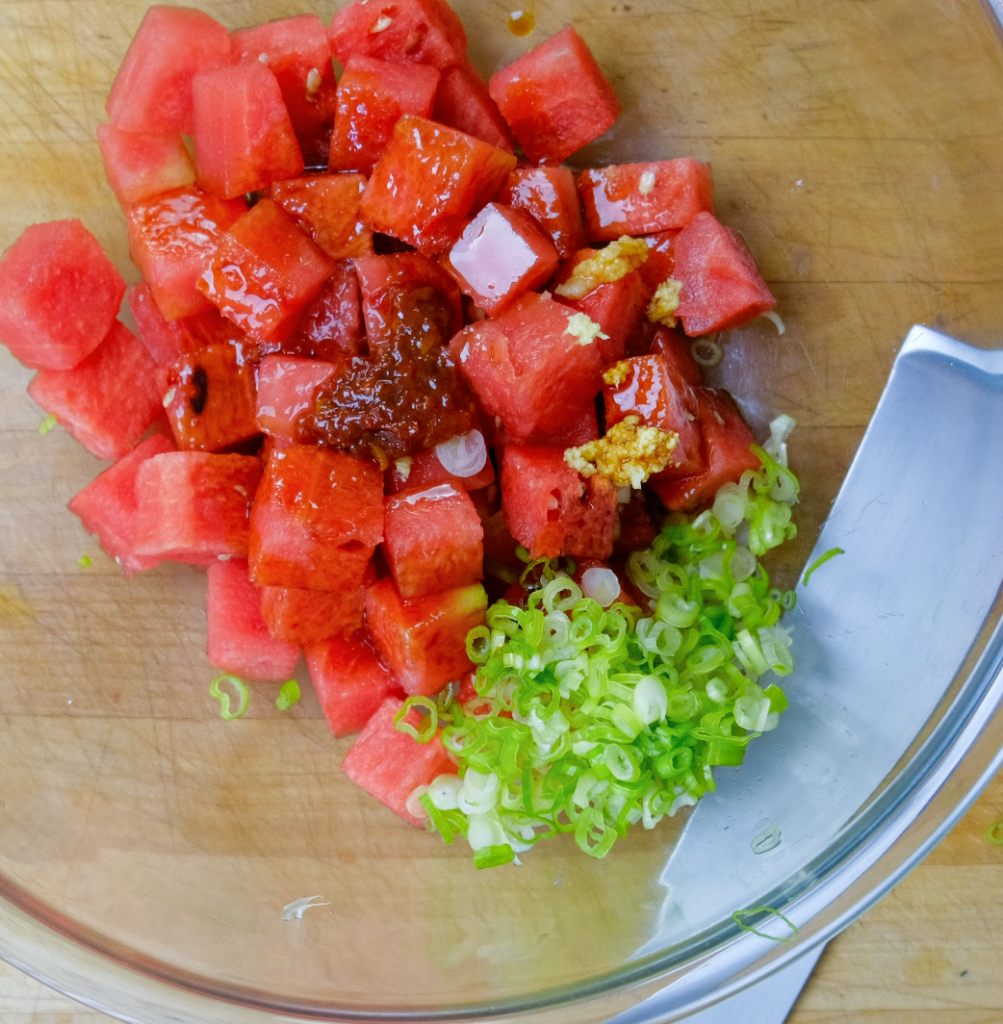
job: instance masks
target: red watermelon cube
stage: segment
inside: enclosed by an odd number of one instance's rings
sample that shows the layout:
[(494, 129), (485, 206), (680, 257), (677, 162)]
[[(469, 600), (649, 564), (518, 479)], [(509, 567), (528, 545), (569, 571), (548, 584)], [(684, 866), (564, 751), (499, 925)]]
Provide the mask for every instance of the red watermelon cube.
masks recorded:
[(109, 119), (114, 126), (128, 132), (191, 135), (194, 128), (192, 81), (197, 74), (223, 67), (231, 61), (230, 39), (226, 29), (205, 13), (185, 7), (155, 5), (147, 11), (118, 71), (106, 104)]
[[(417, 787), (430, 785), (440, 774), (456, 774), (456, 765), (442, 744), (438, 732), (428, 743), (420, 743), (411, 736), (396, 729), (394, 719), (403, 706), (402, 700), (390, 695), (368, 721), (342, 763), (342, 770), (346, 776), (408, 823), (418, 828), (424, 828), (424, 820), (413, 815), (407, 809), (408, 800)], [(421, 724), (418, 712), (412, 709), (405, 721), (416, 728)]]
[(259, 429), (269, 434), (295, 440), (297, 435), (296, 425), (299, 414), (312, 407), (316, 388), (337, 373), (337, 367), (329, 362), (285, 356), (269, 355), (262, 360), (258, 368), (258, 380), (256, 421)]
[(648, 247), (648, 259), (639, 267), (639, 272), (653, 293), (660, 284), (673, 277), (675, 262), (673, 252), (673, 242), (679, 231), (673, 229), (648, 236), (645, 240)]
[(408, 601), (402, 599), (392, 580), (385, 578), (369, 589), (366, 600), (366, 614), (376, 648), (408, 694), (432, 696), (450, 682), (458, 679), (472, 667), (466, 652), (466, 636), (471, 629), (483, 623), (488, 602), (484, 588), (478, 584)]
[(561, 555), (601, 559), (609, 558), (613, 550), (617, 511), (617, 491), (605, 476), (596, 473), (586, 481), (565, 462), (563, 450), (559, 448), (521, 447), (511, 445), (505, 448), (501, 474), (502, 502), (506, 520), (513, 536), (529, 551), (532, 558), (555, 558)]
[(289, 335), (296, 325), (296, 318), (317, 295), (335, 270), (335, 263), (300, 230), (275, 202), (263, 198), (225, 233), (198, 284), (199, 290), (230, 320), (257, 341), (278, 340)]
[[(549, 447), (564, 450), (570, 447), (578, 447), (599, 439), (598, 419), (594, 403), (590, 403), (552, 431), (536, 431), (528, 438), (516, 443), (534, 447)], [(495, 430), (494, 449), (500, 458), (506, 447), (513, 442), (503, 426)]]
[(604, 392), (607, 429), (630, 415), (637, 415), (643, 425), (655, 427), (667, 433), (676, 433), (678, 440), (672, 454), (672, 465), (663, 472), (667, 476), (688, 476), (702, 471), (706, 466), (701, 428), (697, 418), (698, 404), (693, 388), (673, 370), (660, 354), (653, 353), (620, 362), (606, 371)]
[(371, 350), (393, 338), (393, 323), (409, 295), (419, 294), (425, 307), (435, 303), (438, 316), (445, 325), (443, 341), (448, 341), (463, 325), (462, 299), (455, 281), (436, 263), (416, 252), (365, 257), (355, 261), (367, 337)]
[(274, 183), (270, 191), (271, 197), (334, 261), (373, 254), (372, 232), (367, 229), (360, 220), (361, 196), (366, 184), (366, 178), (359, 174), (322, 174), (294, 178)]
[[(353, 261), (340, 259), (331, 278), (326, 282), (318, 296), (304, 310), (296, 330), (291, 337), (280, 342), (277, 347), (283, 353), (340, 364), (346, 357), (361, 354), (365, 340), (363, 328), (359, 284)], [(272, 348), (271, 344), (262, 347)]]
[(695, 475), (672, 479), (649, 479), (649, 486), (671, 511), (690, 511), (712, 502), (719, 488), (727, 482), (737, 483), (745, 471), (759, 469), (761, 464), (757, 456), (749, 450), (755, 439), (730, 396), (725, 392), (699, 387), (694, 389), (698, 405), (698, 418), (704, 441), (706, 457), (706, 469)]
[(487, 85), (470, 62), (466, 59), (464, 63), (446, 69), (442, 73), (435, 99), (433, 120), (480, 139), (495, 147), (510, 153), (514, 152), (515, 141), (495, 102), (490, 95)]
[(168, 367), (165, 377), (167, 389), (163, 401), (169, 423), (179, 449), (183, 451), (201, 451), (218, 452), (230, 449), (258, 436), (261, 432), (256, 420), (257, 405), (254, 368), (231, 344), (214, 344), (182, 356)]
[(562, 260), (569, 258), (586, 245), (587, 239), (583, 220), (581, 199), (572, 172), (566, 167), (517, 167), (511, 174), (499, 197), (499, 202), (527, 212), (536, 220), (553, 241)]
[(36, 403), (49, 413), (78, 441), (99, 459), (116, 460), (128, 455), (162, 409), (156, 381), (156, 365), (144, 345), (121, 323), (116, 322), (101, 345), (73, 369), (63, 370), (41, 369), (28, 385), (28, 393)]
[(378, 60), (360, 55), (352, 55), (347, 61), (338, 86), (337, 106), (329, 156), (329, 166), (332, 171), (355, 171), (369, 175), (387, 147), (397, 121), (405, 114), (414, 114), (424, 118), (431, 116), (440, 74), (431, 66)]
[(332, 638), (350, 635), (363, 626), (366, 589), (376, 580), (375, 573), (370, 567), (355, 588), (324, 592), (285, 588), (261, 587), (261, 613), (273, 637), (303, 645), (311, 644)]
[(266, 586), (325, 591), (354, 589), (363, 576), (377, 545), (383, 540), (383, 491), (381, 474), (372, 463), (353, 458), (341, 452), (310, 446), (294, 446), (271, 455), (251, 513), (251, 574), (256, 583)]
[(467, 226), (460, 237), (442, 258), (442, 265), (457, 281), (462, 291), (490, 315), (496, 315), (527, 292), (543, 286), (552, 277), (558, 266), (559, 259), (555, 245), (528, 213), (495, 203), (488, 203)]
[(347, 637), (336, 637), (306, 646), (304, 653), (309, 673), (332, 734), (339, 738), (361, 730), (389, 696), (397, 696), (399, 688), (389, 671), (379, 660), (367, 634), (361, 632)]
[(683, 283), (677, 315), (688, 335), (695, 336), (742, 327), (762, 314), (775, 308), (777, 303), (760, 275), (754, 259), (738, 235), (722, 225), (709, 213), (701, 213), (674, 239), (675, 278)]
[(645, 235), (685, 227), (700, 213), (714, 210), (710, 165), (688, 158), (667, 161), (621, 165), (587, 170), (580, 175), (579, 185), (584, 205), (587, 229), (591, 241), (610, 241), (625, 235)]
[(470, 476), (458, 477), (449, 472), (443, 465), (437, 453), (437, 448), (428, 449), (413, 456), (398, 460), (389, 467), (386, 476), (387, 492), (393, 495), (407, 489), (420, 489), (446, 484), (468, 492), (481, 490), (491, 485), (495, 478), (494, 469), (486, 451), (486, 443), (480, 431), (475, 432), (481, 436), (480, 442), (468, 435), (467, 447), (474, 447), (478, 444), (485, 445), (485, 459), (482, 468)]
[(230, 36), (234, 58), (241, 62), (260, 62), (274, 74), (305, 161), (310, 167), (326, 163), (328, 143), (334, 112), (337, 89), (326, 30), (319, 17), (313, 14), (305, 14), (258, 25), (235, 32)]
[(97, 137), (109, 183), (122, 207), (126, 209), (134, 203), (176, 189), (194, 185), (196, 180), (195, 167), (180, 134), (150, 134), (125, 132), (109, 124), (102, 124), (97, 127)]
[(196, 75), (192, 88), (194, 108), (194, 142), (199, 186), (222, 199), (232, 199), (263, 188), (276, 181), (302, 174), (304, 162), (276, 77), (260, 61), (252, 61)]
[(413, 245), (426, 255), (434, 255), (444, 250), (460, 235), (468, 217), (497, 195), (517, 163), (514, 156), (466, 134), (414, 115), (406, 115), (398, 121), (386, 150), (373, 172), (362, 198), (362, 219), (372, 229)]
[(452, 339), (449, 350), (488, 413), (500, 417), (509, 436), (521, 442), (537, 431), (553, 432), (588, 409), (601, 386), (601, 355), (594, 341), (587, 344), (568, 330), (574, 311), (554, 300), (531, 294), (498, 317), (469, 326)]
[(335, 58), (345, 65), (354, 53), (379, 59), (430, 65), (442, 69), (461, 63), (465, 57), (467, 40), (461, 21), (446, 0), (355, 0), (336, 14), (329, 30), (329, 41)]
[(165, 321), (158, 308), (148, 287), (144, 282), (128, 288), (126, 295), (129, 307), (137, 326), (139, 338), (146, 347), (158, 367), (167, 366), (179, 358), (188, 350), (189, 337), (180, 321), (169, 322)]
[(30, 225), (0, 259), (0, 339), (23, 365), (37, 369), (70, 370), (95, 350), (107, 336), (117, 316), (126, 284), (91, 233), (77, 219)]
[(135, 483), (140, 464), (151, 457), (175, 450), (173, 445), (163, 434), (153, 434), (122, 459), (106, 470), (69, 501), (67, 508), (78, 516), (87, 532), (96, 535), (102, 549), (121, 566), (126, 577), (159, 565), (159, 558), (143, 557), (135, 554), (137, 539), (137, 503)]
[(573, 28), (569, 28), (534, 48), (491, 77), (488, 91), (532, 163), (560, 164), (575, 152), (607, 131), (617, 119), (620, 109), (619, 101), (591, 52)]
[(127, 211), (131, 256), (144, 278), (164, 319), (170, 321), (195, 315), (213, 308), (195, 286), (216, 250), (221, 236), (248, 210), (244, 199), (222, 201), (194, 187), (176, 190), (137, 204)]
[(208, 661), (222, 671), (244, 679), (267, 682), (285, 681), (292, 675), (299, 658), (299, 648), (295, 644), (273, 639), (261, 617), (259, 592), (249, 578), (247, 562), (243, 560), (216, 561), (208, 565), (207, 619), (208, 623)]
[(406, 601), (477, 583), (483, 578), (483, 528), (475, 506), (466, 491), (446, 483), (427, 488), (414, 488), (386, 497), (383, 553), (401, 595)]
[(669, 367), (689, 385), (698, 387), (702, 382), (701, 371), (692, 354), (690, 339), (678, 331), (662, 326), (654, 332), (650, 345), (650, 352), (661, 356)]
[(170, 452), (149, 458), (140, 465), (136, 478), (137, 520), (136, 554), (163, 559), (207, 565), (221, 557), (247, 559), (249, 507), (261, 478), (261, 460), (251, 456), (197, 452)]

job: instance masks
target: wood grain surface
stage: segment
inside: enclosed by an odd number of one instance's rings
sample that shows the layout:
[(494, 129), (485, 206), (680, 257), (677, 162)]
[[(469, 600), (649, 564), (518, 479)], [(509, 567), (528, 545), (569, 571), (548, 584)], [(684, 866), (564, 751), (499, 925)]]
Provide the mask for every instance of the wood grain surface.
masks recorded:
[[(608, 865), (543, 849), (512, 892), (505, 876), (460, 871), (461, 850), (430, 845), (345, 783), (338, 767), (348, 743), (332, 742), (303, 672), (304, 700), (286, 715), (273, 709), (275, 688), (261, 687), (241, 724), (222, 723), (206, 690), (213, 673), (205, 658), (204, 577), (188, 567), (165, 566), (125, 582), (63, 505), (102, 468), (59, 429), (40, 437), (41, 413), (23, 393), (30, 374), (0, 350), (0, 874), (109, 946), (244, 987), (256, 985), (313, 999), (433, 999), (446, 986), (460, 999), (505, 993), (531, 975), (543, 986), (588, 977), (631, 954), (654, 926), (664, 893), (655, 885), (673, 829), (633, 837)], [(1003, 49), (978, 0), (589, 0), (535, 4), (539, 34), (522, 42), (504, 34), (509, 3), (463, 2), (474, 60), (488, 71), (573, 19), (608, 71), (625, 106), (621, 122), (581, 158), (596, 163), (690, 155), (713, 161), (718, 214), (746, 237), (781, 305), (788, 330), (781, 340), (767, 321), (732, 334), (716, 378), (732, 387), (757, 429), (779, 410), (800, 420), (791, 455), (805, 487), (793, 562), (805, 559), (875, 406), (898, 346), (913, 323), (926, 323), (976, 345), (1000, 347), (1003, 330)], [(793, 1015), (798, 1024), (856, 1021), (896, 1024), (986, 1024), (1003, 1021), (1003, 851), (984, 842), (986, 825), (1003, 817), (1003, 786), (998, 780), (950, 838), (891, 895), (831, 945)], [(147, 5), (141, 0), (0, 0), (0, 249), (34, 221), (80, 216), (132, 282), (123, 218), (103, 177), (94, 135), (114, 73)], [(4, 967), (0, 972), (0, 1019), (67, 1022), (97, 1018)], [(231, 28), (312, 9), (304, 0), (208, 0), (199, 4)], [(311, 912), (293, 938), (276, 911), (291, 899), (326, 890), (340, 893), (336, 908)], [(336, 5), (325, 0), (313, 7), (328, 21)]]

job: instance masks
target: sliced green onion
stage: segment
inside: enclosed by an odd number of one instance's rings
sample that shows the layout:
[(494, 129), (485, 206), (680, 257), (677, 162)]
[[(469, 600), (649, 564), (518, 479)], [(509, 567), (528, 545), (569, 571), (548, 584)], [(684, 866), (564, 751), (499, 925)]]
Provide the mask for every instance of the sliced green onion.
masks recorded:
[[(228, 721), (241, 717), (246, 711), (249, 705), (250, 694), (246, 685), (241, 679), (229, 674), (222, 674), (212, 681), (209, 692), (211, 696), (219, 702), (221, 707), (221, 718)], [(237, 703), (236, 710), (234, 710), (230, 694), (220, 688), (223, 683), (229, 684), (237, 695)]]
[[(394, 716), (394, 726), (397, 731), (407, 734), (420, 743), (430, 742), (435, 736), (438, 725), (438, 710), (435, 702), (427, 697), (419, 696), (412, 696), (407, 698), (402, 706)], [(404, 719), (413, 708), (425, 712), (418, 730)]]
[(474, 864), (476, 868), (481, 869), (499, 866), (512, 862), (516, 857), (513, 848), (508, 845), (495, 845), (477, 850), (474, 855)]
[[(748, 909), (735, 911), (732, 915), (732, 919), (742, 930), (776, 942), (792, 942), (800, 930), (785, 916), (774, 908), (768, 907), (756, 907)], [(764, 914), (776, 917), (790, 928), (791, 932), (790, 936), (774, 936), (761, 931), (754, 927), (745, 923), (745, 918), (757, 918)]]
[(93, 563), (92, 559), (87, 555), (82, 555), (77, 561), (78, 565), (83, 568), (89, 568)]
[(294, 704), (299, 701), (301, 695), (299, 685), (295, 679), (291, 679), (283, 684), (276, 699), (275, 704), (276, 708), (281, 711), (285, 711)]
[(844, 549), (834, 547), (815, 560), (805, 573), (802, 580), (803, 585), (807, 586), (810, 578), (821, 566), (837, 556), (845, 554)]
[(998, 846), (1003, 846), (1003, 821), (999, 821), (989, 826), (985, 833), (985, 837), (989, 843)]
[(53, 414), (48, 414), (38, 428), (38, 434), (45, 435), (57, 424), (57, 417)]

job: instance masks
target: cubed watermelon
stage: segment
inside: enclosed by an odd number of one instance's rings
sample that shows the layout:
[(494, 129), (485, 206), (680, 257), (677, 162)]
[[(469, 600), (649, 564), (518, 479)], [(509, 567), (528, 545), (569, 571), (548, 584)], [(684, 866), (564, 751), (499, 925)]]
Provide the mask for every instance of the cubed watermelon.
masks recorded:
[(590, 405), (601, 386), (601, 356), (594, 340), (586, 344), (568, 329), (574, 310), (553, 300), (530, 294), (499, 317), (469, 326), (452, 339), (449, 350), (488, 413), (500, 417), (510, 437), (523, 442), (536, 431), (554, 432), (570, 419), (580, 416)]
[(572, 172), (566, 167), (517, 167), (511, 174), (499, 197), (500, 202), (528, 212), (552, 238), (561, 259), (567, 259), (586, 245), (587, 240), (582, 213), (582, 204)]
[(0, 259), (0, 339), (20, 362), (31, 369), (71, 370), (102, 343), (116, 319), (126, 284), (93, 235), (76, 219), (30, 225)]
[(274, 436), (280, 436), (295, 440), (297, 435), (296, 422), (300, 414), (313, 405), (313, 397), (317, 387), (338, 371), (333, 363), (287, 356), (269, 355), (262, 360), (258, 368), (258, 380), (256, 421), (259, 429)]
[(136, 478), (137, 518), (136, 554), (163, 559), (200, 564), (208, 564), (223, 557), (247, 559), (249, 506), (261, 479), (261, 460), (251, 456), (197, 452), (169, 452), (145, 460), (139, 467)]
[(129, 307), (136, 324), (139, 338), (146, 347), (158, 367), (167, 366), (183, 355), (188, 349), (189, 336), (179, 321), (166, 322), (158, 309), (148, 286), (144, 283), (128, 287), (126, 295)]
[[(490, 458), (486, 458), (483, 466), (478, 472), (466, 477), (458, 477), (446, 470), (439, 458), (436, 447), (409, 457), (398, 460), (388, 468), (386, 476), (387, 492), (392, 494), (408, 489), (433, 487), (444, 483), (468, 492), (477, 491), (489, 486), (494, 482), (495, 474)], [(476, 440), (471, 440), (468, 444), (476, 444)]]
[(691, 341), (681, 333), (663, 326), (654, 331), (650, 346), (651, 353), (662, 355), (668, 366), (672, 369), (690, 386), (699, 386), (702, 382), (701, 371), (692, 354)]
[(231, 61), (231, 46), (228, 31), (206, 13), (184, 7), (156, 5), (148, 9), (118, 71), (105, 107), (111, 123), (124, 131), (143, 133), (169, 133), (191, 135), (194, 128), (192, 81), (197, 74), (223, 67)]
[(579, 179), (579, 187), (584, 205), (587, 230), (591, 241), (610, 241), (625, 235), (643, 235), (686, 227), (699, 213), (714, 210), (710, 165), (690, 158), (667, 161), (609, 166), (583, 171)]
[(362, 198), (362, 220), (372, 229), (413, 245), (426, 255), (434, 255), (448, 247), (462, 232), (466, 219), (497, 195), (517, 161), (513, 155), (456, 130), (413, 115), (405, 115), (397, 123), (387, 149), (374, 170)]
[(530, 552), (532, 558), (568, 556), (608, 559), (613, 550), (617, 510), (617, 491), (605, 476), (596, 473), (586, 481), (565, 462), (561, 448), (519, 447), (511, 445), (505, 448), (501, 473), (502, 504), (511, 534)]
[(364, 341), (359, 284), (353, 261), (339, 260), (333, 275), (325, 284), (316, 298), (304, 310), (296, 330), (291, 337), (278, 344), (280, 352), (339, 364), (346, 356), (361, 355)]
[(375, 572), (369, 569), (355, 588), (323, 592), (298, 589), (267, 587), (261, 587), (261, 613), (273, 637), (304, 645), (311, 644), (332, 638), (350, 635), (362, 627), (364, 619), (365, 598), (367, 587), (376, 581)]
[(235, 32), (230, 36), (234, 58), (243, 62), (261, 62), (275, 75), (305, 162), (309, 167), (325, 163), (336, 101), (336, 86), (326, 30), (318, 15), (306, 14), (257, 25)]
[(466, 637), (469, 630), (483, 623), (488, 602), (483, 586), (473, 585), (409, 601), (402, 599), (392, 580), (385, 578), (369, 589), (366, 600), (366, 614), (376, 648), (408, 694), (432, 696), (452, 681), (457, 680), (472, 667), (466, 652)]
[(675, 262), (674, 277), (683, 283), (677, 313), (687, 334), (693, 336), (738, 328), (776, 307), (776, 301), (760, 275), (754, 259), (738, 235), (722, 225), (709, 213), (700, 213), (674, 240), (673, 249)]
[(211, 304), (196, 288), (196, 283), (204, 272), (218, 245), (220, 238), (248, 209), (244, 199), (222, 201), (195, 187), (173, 191), (138, 204), (127, 211), (131, 256), (146, 282), (163, 317), (169, 321), (198, 314), (212, 308)]
[(493, 202), (485, 205), (464, 230), (460, 237), (442, 258), (442, 265), (457, 281), (461, 290), (490, 315), (496, 315), (527, 292), (542, 286), (554, 275), (559, 261), (557, 250), (551, 240), (528, 213)]
[(151, 457), (175, 450), (173, 444), (163, 434), (153, 434), (122, 459), (106, 470), (70, 500), (67, 507), (78, 516), (87, 532), (96, 535), (103, 550), (120, 565), (126, 576), (155, 567), (159, 562), (158, 558), (135, 555), (137, 539), (136, 527), (137, 505), (135, 482), (140, 464)]
[(393, 338), (394, 326), (400, 311), (407, 306), (409, 297), (419, 300), (424, 307), (434, 303), (444, 323), (443, 341), (451, 337), (463, 326), (462, 299), (456, 283), (438, 264), (415, 252), (365, 257), (355, 261), (367, 337), (371, 350)]
[(179, 358), (167, 368), (166, 381), (167, 390), (163, 400), (170, 426), (180, 450), (218, 452), (228, 450), (258, 436), (261, 431), (256, 421), (257, 407), (254, 366), (240, 357), (236, 348), (229, 344), (218, 344), (202, 348)]
[(259, 346), (234, 324), (222, 316), (214, 306), (194, 316), (184, 318), (179, 322), (186, 336), (187, 352), (194, 352), (201, 348), (217, 345), (227, 345), (236, 349), (238, 361), (253, 363), (260, 359)]
[(275, 202), (263, 198), (224, 234), (197, 287), (223, 314), (255, 340), (265, 341), (287, 337), (296, 326), (296, 318), (317, 295), (335, 270), (335, 263), (300, 230)]
[(265, 586), (328, 591), (354, 588), (362, 578), (374, 551), (383, 538), (383, 491), (381, 474), (372, 463), (355, 459), (343, 453), (312, 446), (294, 446), (271, 455), (251, 513), (251, 571), (254, 581)]
[(443, 70), (435, 99), (433, 120), (480, 139), (495, 147), (510, 153), (514, 152), (515, 140), (496, 104), (490, 95), (487, 85), (470, 62), (468, 59), (464, 63)]
[(461, 63), (465, 57), (467, 40), (462, 23), (446, 0), (356, 0), (337, 12), (328, 33), (332, 52), (338, 61), (345, 65), (354, 53), (378, 59), (425, 64), (442, 69)]
[[(410, 813), (407, 808), (409, 798), (418, 787), (430, 785), (439, 775), (456, 773), (456, 764), (442, 745), (438, 734), (425, 744), (395, 729), (394, 718), (404, 705), (402, 700), (390, 695), (369, 719), (342, 763), (342, 770), (346, 776), (408, 823), (418, 828), (424, 828), (424, 820)], [(421, 721), (417, 711), (412, 709), (405, 720), (416, 729)]]
[(633, 551), (651, 547), (660, 533), (652, 520), (641, 491), (632, 491), (630, 500), (627, 504), (619, 506), (619, 534), (615, 543), (614, 549), (617, 554), (628, 555)]
[(367, 634), (359, 633), (353, 636), (332, 638), (305, 647), (304, 653), (309, 673), (332, 734), (339, 738), (361, 730), (389, 696), (395, 695), (399, 689), (391, 674), (379, 660)]
[(672, 454), (672, 463), (661, 476), (686, 476), (704, 471), (706, 464), (701, 427), (697, 418), (698, 404), (693, 388), (674, 370), (660, 354), (653, 353), (623, 361), (610, 368), (605, 375), (604, 397), (607, 429), (630, 415), (637, 415), (643, 425), (655, 427), (667, 433), (675, 433), (678, 439)]
[(508, 444), (515, 443), (533, 447), (547, 447), (565, 449), (584, 445), (600, 437), (596, 407), (591, 402), (552, 431), (537, 430), (527, 438), (519, 441), (510, 438), (503, 425), (495, 429), (494, 450), (499, 458)]
[(534, 48), (491, 77), (488, 90), (530, 161), (534, 163), (560, 164), (575, 152), (607, 131), (619, 116), (620, 106), (616, 95), (589, 49), (571, 26)]
[(673, 276), (675, 262), (673, 252), (673, 245), (675, 237), (680, 233), (674, 229), (661, 232), (648, 236), (645, 240), (648, 247), (648, 259), (639, 267), (639, 272), (653, 293), (658, 286)]
[(176, 189), (194, 185), (196, 180), (195, 167), (180, 134), (148, 134), (125, 132), (109, 124), (100, 124), (97, 129), (97, 137), (109, 183), (122, 207), (126, 209), (136, 202)]
[(322, 174), (293, 178), (273, 184), (269, 195), (334, 261), (373, 254), (372, 232), (367, 229), (360, 220), (360, 203), (367, 179), (361, 174)]
[(701, 473), (691, 476), (666, 480), (650, 479), (649, 486), (671, 511), (690, 511), (713, 501), (718, 489), (726, 482), (737, 483), (745, 471), (758, 469), (761, 464), (758, 458), (749, 450), (755, 439), (728, 393), (700, 387), (694, 389), (698, 404), (698, 417), (704, 440), (707, 468)]
[(194, 142), (199, 186), (220, 198), (230, 199), (264, 188), (273, 182), (302, 174), (304, 161), (275, 75), (258, 60), (200, 74), (193, 80), (192, 91), (194, 106)]
[(401, 597), (410, 600), (479, 582), (483, 577), (483, 528), (475, 506), (466, 491), (446, 483), (427, 488), (412, 488), (386, 498), (383, 553)]
[(123, 324), (116, 322), (101, 345), (74, 368), (67, 370), (41, 369), (28, 385), (28, 393), (36, 403), (49, 413), (77, 440), (97, 458), (115, 460), (125, 457), (131, 451), (161, 410), (160, 396), (156, 381), (156, 365), (145, 346)]
[(396, 122), (405, 114), (414, 114), (424, 118), (431, 117), (440, 72), (431, 66), (379, 60), (355, 54), (348, 58), (338, 86), (337, 108), (331, 140), (329, 166), (332, 171), (356, 171), (368, 176), (388, 146)]
[(207, 615), (208, 625), (208, 661), (222, 671), (244, 679), (267, 682), (286, 681), (292, 674), (300, 657), (298, 645), (273, 639), (261, 617), (259, 591), (249, 579), (247, 561), (237, 559), (210, 563), (208, 567)]

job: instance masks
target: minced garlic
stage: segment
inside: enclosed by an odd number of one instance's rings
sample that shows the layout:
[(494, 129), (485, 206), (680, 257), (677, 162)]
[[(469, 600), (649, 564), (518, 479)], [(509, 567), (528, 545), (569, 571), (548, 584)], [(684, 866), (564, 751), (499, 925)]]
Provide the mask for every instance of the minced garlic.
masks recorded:
[(612, 426), (602, 438), (577, 448), (570, 448), (565, 451), (565, 461), (587, 479), (597, 472), (608, 478), (615, 487), (631, 487), (637, 490), (653, 474), (660, 472), (668, 466), (678, 440), (678, 434), (664, 432), (655, 427), (640, 425), (640, 417), (630, 414), (622, 421)]
[(556, 287), (555, 292), (563, 297), (575, 300), (582, 298), (601, 285), (619, 280), (642, 265), (648, 259), (648, 246), (645, 240), (623, 236), (592, 256), (584, 260), (575, 267), (568, 281)]
[(632, 364), (627, 360), (622, 360), (608, 367), (603, 374), (603, 380), (606, 385), (615, 388), (621, 387), (624, 382), (632, 373)]
[(575, 337), (579, 345), (587, 346), (595, 342), (598, 337), (608, 341), (609, 336), (601, 331), (601, 327), (597, 324), (585, 313), (579, 312), (570, 317), (564, 333)]
[(647, 308), (646, 314), (649, 321), (661, 324), (671, 328), (676, 326), (675, 314), (679, 305), (682, 282), (669, 277), (658, 286)]

